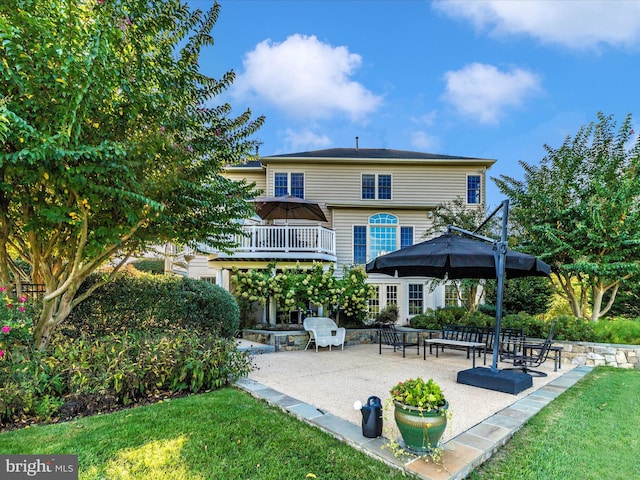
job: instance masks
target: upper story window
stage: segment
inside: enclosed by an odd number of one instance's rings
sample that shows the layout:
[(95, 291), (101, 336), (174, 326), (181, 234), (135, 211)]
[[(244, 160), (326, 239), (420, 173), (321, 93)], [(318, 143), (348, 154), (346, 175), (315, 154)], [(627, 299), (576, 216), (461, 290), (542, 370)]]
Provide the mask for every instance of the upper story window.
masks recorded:
[(478, 175), (467, 175), (467, 204), (481, 204), (481, 177)]
[(354, 264), (365, 264), (367, 259), (366, 258), (366, 247), (367, 243), (366, 239), (367, 233), (367, 226), (353, 226), (353, 248)]
[(379, 255), (385, 253), (389, 253), (397, 250), (397, 234), (398, 218), (389, 214), (374, 214), (369, 219), (369, 258), (374, 259)]
[(284, 196), (289, 195), (301, 198), (304, 198), (304, 173), (274, 173), (274, 196)]
[(403, 226), (400, 230), (400, 249), (413, 245), (413, 226)]
[(414, 244), (414, 226), (399, 226), (399, 220), (396, 216), (386, 213), (381, 213), (370, 216), (366, 225), (353, 225), (353, 262), (356, 264), (364, 264), (380, 255), (393, 252), (400, 248), (404, 248)]
[(363, 174), (361, 184), (361, 197), (363, 200), (370, 199), (377, 199), (386, 200), (391, 199), (391, 194), (392, 186), (391, 175), (387, 174)]

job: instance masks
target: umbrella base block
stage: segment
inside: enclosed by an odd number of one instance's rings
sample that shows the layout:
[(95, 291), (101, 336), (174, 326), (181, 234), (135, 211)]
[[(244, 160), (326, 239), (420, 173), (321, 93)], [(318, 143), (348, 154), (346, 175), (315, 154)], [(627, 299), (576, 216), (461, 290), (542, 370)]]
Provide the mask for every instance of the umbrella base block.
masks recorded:
[(459, 383), (507, 393), (516, 394), (533, 386), (532, 376), (526, 373), (504, 370), (499, 370), (493, 371), (489, 368), (481, 367), (478, 367), (458, 372), (457, 379), (458, 384)]

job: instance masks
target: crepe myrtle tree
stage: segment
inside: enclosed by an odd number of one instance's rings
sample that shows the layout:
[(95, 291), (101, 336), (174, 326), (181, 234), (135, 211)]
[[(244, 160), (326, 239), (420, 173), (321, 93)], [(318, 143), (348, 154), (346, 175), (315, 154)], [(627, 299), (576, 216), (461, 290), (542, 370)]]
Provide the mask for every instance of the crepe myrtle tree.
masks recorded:
[[(245, 200), (255, 195), (253, 185), (222, 178), (221, 168), (248, 158), (255, 148), (252, 136), (264, 121), (262, 117), (253, 120), (250, 110), (234, 116), (230, 105), (215, 100), (233, 82), (234, 72), (225, 73), (219, 80), (201, 74), (198, 63), (201, 49), (214, 43), (211, 34), (221, 8), (216, 3), (207, 11), (191, 10), (185, 1), (116, 0), (4, 0), (0, 16), (0, 271), (0, 284), (23, 280), (46, 285), (39, 317), (33, 321), (36, 347), (45, 349), (55, 328), (64, 322), (74, 307), (112, 277), (132, 254), (165, 242), (192, 245), (203, 241), (223, 250), (230, 248), (230, 234), (240, 233), (240, 225), (230, 220), (251, 216), (251, 205)], [(107, 276), (80, 295), (79, 287), (89, 275), (115, 258), (120, 259)], [(20, 267), (20, 259), (29, 265), (28, 271)]]
[(545, 145), (546, 155), (537, 166), (520, 160), (524, 173), (523, 180), (502, 175), (494, 179), (499, 189), (511, 199), (511, 218), (522, 237), (521, 249), (541, 258), (551, 265), (551, 276), (560, 287), (560, 293), (568, 301), (574, 315), (596, 321), (610, 310), (622, 282), (640, 274), (640, 164), (640, 137), (633, 131), (631, 114), (618, 128), (613, 117), (598, 113), (598, 120), (580, 128), (574, 137), (568, 136), (558, 149)]

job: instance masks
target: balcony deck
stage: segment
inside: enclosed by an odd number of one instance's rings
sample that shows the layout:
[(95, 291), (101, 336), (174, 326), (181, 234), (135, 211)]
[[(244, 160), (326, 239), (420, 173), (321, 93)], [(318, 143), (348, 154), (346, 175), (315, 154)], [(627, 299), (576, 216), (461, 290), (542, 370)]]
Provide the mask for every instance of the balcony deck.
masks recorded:
[(204, 252), (214, 255), (220, 259), (256, 259), (260, 258), (267, 259), (288, 259), (336, 261), (335, 231), (321, 226), (279, 225), (249, 225), (242, 228), (246, 235), (238, 235), (233, 239), (238, 246), (229, 254), (215, 250), (202, 244), (199, 249)]

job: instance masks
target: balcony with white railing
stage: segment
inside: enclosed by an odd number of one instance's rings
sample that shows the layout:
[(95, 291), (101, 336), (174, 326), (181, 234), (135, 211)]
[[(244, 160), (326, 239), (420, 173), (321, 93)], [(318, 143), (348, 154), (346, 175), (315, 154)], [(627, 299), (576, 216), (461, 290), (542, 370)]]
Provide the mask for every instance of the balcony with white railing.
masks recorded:
[(242, 228), (245, 235), (235, 235), (234, 241), (237, 245), (230, 254), (217, 251), (204, 245), (199, 246), (201, 251), (211, 254), (215, 254), (217, 258), (224, 259), (234, 258), (239, 259), (260, 258), (287, 259), (291, 260), (300, 259), (311, 259), (336, 261), (335, 231), (326, 228), (318, 225), (311, 226), (291, 225), (247, 225)]

